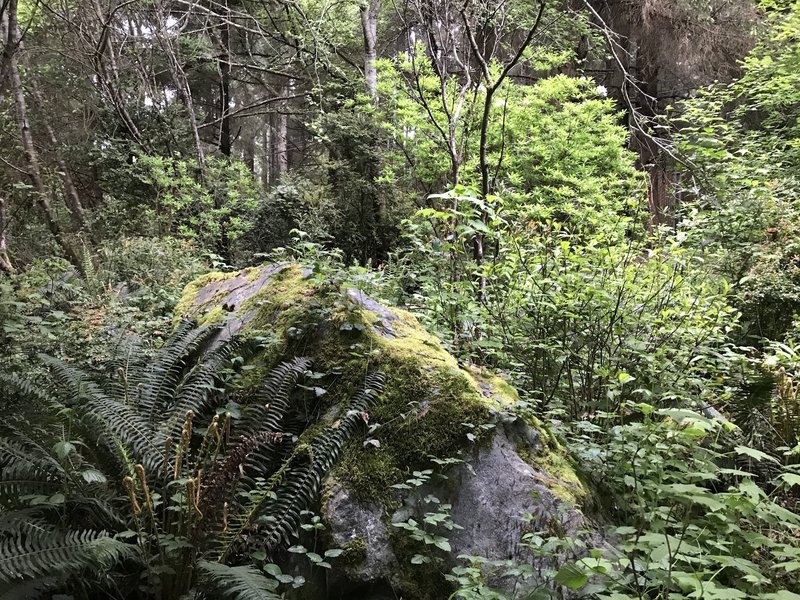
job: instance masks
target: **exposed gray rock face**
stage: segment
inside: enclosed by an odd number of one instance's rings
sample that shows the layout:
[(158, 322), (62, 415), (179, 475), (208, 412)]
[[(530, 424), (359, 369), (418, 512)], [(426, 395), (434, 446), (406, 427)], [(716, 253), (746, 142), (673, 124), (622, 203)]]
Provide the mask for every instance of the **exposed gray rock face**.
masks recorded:
[[(543, 483), (551, 477), (522, 460), (517, 451), (517, 443), (511, 441), (505, 427), (497, 432), (490, 448), (482, 450), (463, 466), (455, 468), (449, 476), (452, 492), (447, 500), (452, 506), (452, 519), (464, 528), (452, 533), (450, 540), (454, 550), (453, 556), (464, 555), (480, 556), (492, 560), (508, 560), (532, 566), (540, 574), (526, 585), (520, 584), (523, 588), (542, 582), (544, 568), (557, 566), (557, 557), (550, 559), (535, 558), (522, 542), (525, 532), (542, 532), (543, 537), (560, 533), (573, 537), (588, 524), (581, 512), (558, 497)], [(517, 586), (514, 580), (494, 582), (510, 593)], [(535, 431), (529, 428), (528, 435), (534, 435)]]
[[(201, 317), (220, 307), (227, 313), (223, 327), (217, 337), (217, 344), (226, 341), (241, 333), (258, 314), (258, 309), (241, 310), (241, 306), (251, 299), (255, 297), (272, 283), (276, 275), (284, 271), (290, 263), (280, 262), (258, 267), (255, 273), (251, 270), (244, 270), (233, 276), (207, 282), (197, 290), (190, 306), (184, 308), (196, 318)], [(308, 269), (303, 269), (303, 276), (308, 277), (312, 271)]]
[(344, 547), (360, 539), (366, 546), (366, 556), (362, 563), (348, 566), (346, 577), (333, 581), (334, 597), (362, 597), (348, 594), (348, 590), (388, 586), (403, 597), (435, 598), (433, 596), (403, 595), (409, 584), (401, 575), (410, 556), (396, 556), (392, 536), (404, 536), (404, 531), (392, 525), (410, 518), (420, 522), (424, 513), (437, 511), (438, 505), (424, 500), (431, 494), (443, 504), (451, 504), (451, 520), (463, 528), (446, 532), (452, 551), (446, 555), (430, 547), (429, 555), (445, 558), (445, 570), (464, 563), (456, 558), (460, 555), (476, 556), (495, 561), (509, 560), (532, 568), (534, 575), (528, 579), (494, 577), (491, 582), (494, 587), (512, 595), (533, 589), (545, 582), (547, 573), (574, 557), (568, 556), (536, 557), (522, 541), (525, 533), (538, 532), (545, 538), (554, 535), (591, 538), (593, 543), (601, 543), (599, 535), (577, 507), (554, 494), (546, 484), (552, 481), (552, 475), (528, 465), (519, 455), (520, 444), (530, 447), (538, 442), (539, 433), (519, 419), (506, 416), (498, 425), (490, 447), (478, 448), (462, 463), (446, 469), (446, 478), (433, 478), (427, 483), (406, 493), (401, 508), (388, 515), (380, 505), (363, 505), (338, 484), (334, 486), (323, 512), (336, 546)]
[(243, 271), (234, 277), (210, 282), (200, 289), (192, 304), (194, 309), (201, 312), (210, 310), (220, 305), (227, 305), (234, 309), (249, 299), (257, 295), (270, 281), (272, 277), (286, 267), (287, 263), (277, 263), (262, 267), (255, 278), (247, 271)]
[(335, 484), (330, 492), (330, 499), (324, 504), (323, 515), (329, 526), (336, 547), (344, 548), (363, 547), (365, 551), (363, 561), (359, 562), (357, 556), (356, 564), (346, 567), (346, 573), (335, 571), (329, 581), (330, 587), (341, 594), (360, 588), (390, 587), (398, 572), (398, 562), (391, 545), (390, 532), (384, 517), (384, 509), (381, 505), (361, 503), (339, 484)]
[(392, 322), (397, 321), (398, 317), (393, 311), (377, 302), (359, 290), (350, 288), (346, 291), (347, 296), (353, 303), (374, 313), (379, 319), (373, 323), (373, 327), (378, 334), (387, 339), (393, 339), (395, 336), (395, 332), (392, 326)]

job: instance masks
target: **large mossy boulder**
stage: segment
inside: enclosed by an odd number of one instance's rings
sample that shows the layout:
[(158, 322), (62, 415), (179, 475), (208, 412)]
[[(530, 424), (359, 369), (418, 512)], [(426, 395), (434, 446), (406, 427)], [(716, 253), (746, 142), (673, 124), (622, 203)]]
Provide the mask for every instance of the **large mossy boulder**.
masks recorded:
[[(308, 427), (310, 436), (316, 426), (335, 424), (340, 406), (370, 371), (381, 371), (387, 380), (381, 398), (368, 417), (371, 427), (362, 439), (352, 440), (327, 478), (319, 509), (326, 527), (325, 544), (342, 550), (338, 565), (315, 586), (309, 585), (303, 595), (310, 598), (446, 598), (449, 593), (441, 572), (457, 564), (457, 556), (464, 554), (495, 560), (513, 560), (538, 568), (551, 567), (556, 558), (533, 557), (521, 542), (525, 532), (577, 536), (591, 528), (578, 507), (585, 491), (559, 444), (529, 411), (521, 406), (516, 391), (502, 379), (487, 371), (460, 364), (407, 312), (383, 306), (363, 293), (296, 264), (280, 263), (229, 273), (210, 273), (189, 284), (176, 311), (176, 318), (188, 316), (203, 324), (219, 323), (221, 337), (259, 337), (265, 348), (250, 377), (257, 386), (259, 374), (280, 361), (297, 356), (311, 357), (320, 405), (314, 408), (316, 422)], [(423, 514), (451, 504), (451, 519), (462, 528), (445, 532), (451, 552), (413, 540), (406, 530), (394, 525), (410, 518), (420, 521)], [(418, 485), (393, 487), (430, 468), (434, 472)], [(436, 559), (421, 566), (410, 563), (416, 554)]]

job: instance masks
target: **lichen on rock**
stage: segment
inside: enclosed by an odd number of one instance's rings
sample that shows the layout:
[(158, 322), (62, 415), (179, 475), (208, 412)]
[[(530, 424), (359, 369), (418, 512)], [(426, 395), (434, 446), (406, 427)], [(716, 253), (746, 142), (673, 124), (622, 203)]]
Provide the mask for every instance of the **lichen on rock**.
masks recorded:
[[(297, 355), (310, 356), (326, 387), (317, 411), (319, 423), (334, 424), (346, 400), (371, 370), (385, 374), (385, 387), (378, 404), (371, 409), (369, 423), (376, 426), (366, 439), (355, 440), (346, 447), (329, 477), (321, 508), (333, 544), (343, 548), (365, 543), (364, 561), (349, 560), (348, 567), (331, 580), (338, 590), (386, 582), (394, 589), (402, 589), (407, 598), (433, 598), (435, 587), (409, 581), (409, 564), (391, 521), (410, 499), (391, 486), (405, 480), (411, 471), (431, 465), (431, 459), (461, 458), (462, 464), (449, 467), (446, 482), (424, 488), (452, 506), (452, 518), (464, 528), (451, 535), (452, 557), (464, 554), (528, 561), (533, 560), (518, 543), (526, 527), (558, 525), (573, 533), (586, 524), (577, 506), (585, 490), (559, 444), (531, 413), (518, 413), (519, 397), (513, 387), (495, 373), (459, 363), (434, 336), (425, 331), (412, 314), (380, 304), (359, 290), (314, 276), (310, 270), (293, 263), (278, 263), (231, 273), (211, 273), (188, 285), (175, 317), (190, 316), (203, 323), (221, 323), (221, 339), (233, 336), (270, 338), (272, 343), (261, 360), (265, 368)], [(248, 385), (258, 385), (258, 376), (252, 375)]]

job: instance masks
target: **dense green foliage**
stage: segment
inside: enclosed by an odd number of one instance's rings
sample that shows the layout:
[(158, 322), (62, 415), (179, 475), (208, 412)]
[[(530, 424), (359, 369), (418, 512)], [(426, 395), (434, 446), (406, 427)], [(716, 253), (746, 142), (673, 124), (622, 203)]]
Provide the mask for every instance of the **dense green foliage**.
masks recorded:
[(692, 164), (699, 188), (694, 191), (697, 198), (687, 205), (687, 226), (704, 246), (716, 269), (736, 286), (736, 303), (742, 309), (748, 342), (761, 337), (778, 339), (791, 328), (793, 315), (798, 311), (796, 225), (797, 203), (800, 192), (796, 175), (800, 159), (797, 147), (800, 132), (797, 115), (800, 98), (798, 91), (800, 64), (796, 43), (800, 22), (796, 3), (788, 3), (788, 10), (770, 14), (768, 31), (743, 63), (744, 75), (733, 83), (704, 90), (684, 106), (680, 117), (689, 124), (681, 128), (680, 141)]
[(11, 375), (2, 377), (2, 391), (12, 413), (3, 425), (0, 489), (3, 541), (0, 551), (0, 589), (10, 596), (67, 585), (91, 597), (130, 587), (125, 597), (179, 598), (187, 594), (213, 596), (219, 589), (238, 598), (278, 598), (278, 586), (286, 582), (268, 568), (269, 577), (247, 566), (225, 566), (253, 558), (260, 565), (272, 565), (276, 552), (294, 537), (303, 512), (312, 507), (323, 480), (348, 438), (354, 433), (381, 386), (381, 376), (369, 375), (336, 428), (323, 429), (297, 444), (314, 406), (291, 397), (299, 380), (310, 367), (310, 360), (299, 358), (274, 368), (259, 389), (247, 389), (241, 378), (254, 343), (216, 342), (220, 328), (197, 328), (185, 321), (147, 363), (141, 350), (130, 347), (112, 363), (117, 368), (100, 385), (74, 367), (47, 357), (41, 359), (53, 369), (60, 388), (54, 396), (40, 392), (32, 383)]
[[(409, 415), (431, 410), (416, 381), (379, 399), (383, 377), (375, 373), (350, 386), (339, 418), (327, 422), (318, 378), (342, 376), (341, 365), (381, 354), (359, 342), (336, 348), (318, 374), (304, 357), (304, 331), (291, 326), (283, 339), (225, 339), (225, 305), (202, 328), (181, 319), (181, 290), (197, 276), (291, 257), (309, 268), (307, 277), (336, 291), (354, 287), (413, 313), (464, 366), (491, 368), (520, 390), (500, 411), (536, 427), (578, 475), (586, 494), (566, 493), (606, 536), (527, 527), (513, 543), (525, 548), (531, 564), (478, 556), (453, 557), (449, 538), (463, 526), (433, 494), (391, 527), (403, 577), (458, 600), (583, 597), (611, 600), (723, 599), (798, 600), (800, 594), (800, 1), (660, 0), (593, 2), (411, 0), (401, 6), (378, 1), (92, 2), (8, 0), (0, 4), (0, 430), (0, 596), (12, 598), (291, 598), (322, 593), (288, 570), (300, 560), (316, 569), (348, 569), (333, 558), (364, 554), (364, 548), (332, 548), (318, 510), (323, 481), (334, 468), (350, 471), (349, 483), (392, 515), (395, 490), (414, 491), (461, 462), (457, 440), (479, 446), (496, 428), (483, 405), (457, 405), (465, 394), (451, 393), (427, 422)], [(319, 324), (356, 338), (365, 324), (339, 320), (335, 309), (318, 309)], [(304, 533), (326, 538), (319, 552), (289, 542)], [(257, 300), (317, 305), (313, 293)], [(275, 345), (298, 351), (274, 361)], [(405, 372), (397, 355), (383, 365)]]

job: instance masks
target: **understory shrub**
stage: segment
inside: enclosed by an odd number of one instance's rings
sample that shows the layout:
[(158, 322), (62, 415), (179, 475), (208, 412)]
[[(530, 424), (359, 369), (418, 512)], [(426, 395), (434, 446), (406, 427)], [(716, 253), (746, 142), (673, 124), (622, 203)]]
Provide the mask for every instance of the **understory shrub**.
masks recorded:
[[(422, 210), (410, 226), (415, 252), (405, 257), (404, 267), (415, 273), (413, 290), (405, 299), (462, 357), (480, 360), (510, 373), (541, 409), (560, 410), (572, 422), (606, 411), (616, 412), (625, 400), (637, 398), (659, 406), (695, 402), (718, 407), (729, 401), (738, 386), (744, 358), (727, 340), (737, 326), (737, 311), (728, 304), (726, 282), (708, 277), (701, 258), (677, 236), (662, 238), (656, 246), (651, 238), (625, 239), (624, 230), (635, 227), (631, 218), (620, 217), (612, 226), (586, 230), (552, 219), (535, 216), (536, 207), (519, 206), (496, 199), (491, 207), (473, 197), (461, 195), (457, 200), (459, 208)], [(480, 233), (493, 254), (477, 265), (471, 255), (471, 240)], [(489, 215), (485, 223), (479, 215)]]

